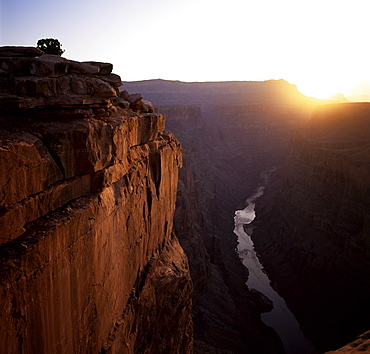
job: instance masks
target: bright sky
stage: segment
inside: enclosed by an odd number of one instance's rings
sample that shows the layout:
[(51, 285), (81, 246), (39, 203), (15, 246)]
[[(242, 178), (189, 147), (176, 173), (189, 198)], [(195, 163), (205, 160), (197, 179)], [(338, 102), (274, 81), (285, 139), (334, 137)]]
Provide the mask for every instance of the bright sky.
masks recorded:
[(370, 99), (370, 0), (141, 0), (0, 0), (0, 45), (20, 45), (35, 46), (39, 38), (58, 38), (65, 50), (64, 57), (80, 61), (91, 60), (110, 62), (114, 64), (114, 72), (120, 75), (123, 81), (163, 78), (171, 80), (194, 81), (263, 80), (282, 78), (297, 86), (300, 91), (308, 95), (323, 98), (334, 93), (342, 93), (353, 100)]

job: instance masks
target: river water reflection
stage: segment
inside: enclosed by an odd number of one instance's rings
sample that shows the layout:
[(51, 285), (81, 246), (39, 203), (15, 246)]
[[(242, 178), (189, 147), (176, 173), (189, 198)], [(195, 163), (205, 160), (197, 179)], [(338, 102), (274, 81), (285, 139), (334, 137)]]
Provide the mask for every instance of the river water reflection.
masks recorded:
[(242, 210), (237, 210), (234, 217), (235, 223), (234, 233), (238, 236), (238, 246), (237, 250), (243, 262), (244, 266), (248, 268), (249, 272), (249, 277), (246, 285), (250, 288), (257, 290), (268, 297), (273, 302), (274, 308), (271, 312), (265, 313), (261, 315), (263, 322), (267, 325), (275, 329), (283, 343), (287, 354), (310, 354), (315, 353), (314, 347), (304, 336), (294, 316), (287, 307), (284, 300), (278, 294), (270, 285), (270, 281), (267, 275), (263, 272), (263, 268), (254, 250), (253, 242), (250, 236), (244, 231), (244, 226), (249, 224), (255, 219), (255, 200), (263, 194), (264, 187), (262, 186), (257, 189), (256, 193), (247, 200), (247, 207)]

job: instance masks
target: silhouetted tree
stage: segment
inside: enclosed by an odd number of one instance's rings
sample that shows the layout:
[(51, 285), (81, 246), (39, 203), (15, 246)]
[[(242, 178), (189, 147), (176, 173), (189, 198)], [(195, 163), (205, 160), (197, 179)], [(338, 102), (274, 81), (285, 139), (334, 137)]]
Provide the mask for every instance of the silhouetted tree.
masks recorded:
[(39, 39), (37, 43), (37, 48), (41, 49), (45, 54), (49, 54), (62, 55), (65, 51), (61, 49), (61, 45), (58, 39), (48, 38), (44, 39)]

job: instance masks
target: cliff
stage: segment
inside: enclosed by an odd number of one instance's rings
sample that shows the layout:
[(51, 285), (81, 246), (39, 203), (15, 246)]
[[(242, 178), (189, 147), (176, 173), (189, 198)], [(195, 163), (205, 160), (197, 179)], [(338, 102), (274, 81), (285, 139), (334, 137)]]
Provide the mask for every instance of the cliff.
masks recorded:
[(370, 289), (370, 237), (370, 145), (368, 133), (370, 129), (370, 104), (366, 102), (319, 106), (313, 116), (292, 139), (285, 167), (280, 176), (266, 191), (264, 196), (257, 205), (257, 216), (253, 238), (256, 247), (262, 259), (263, 264), (274, 284), (294, 312), (306, 334), (323, 350), (335, 349), (369, 328), (370, 324), (368, 320), (370, 312), (368, 297)]
[(370, 331), (367, 331), (345, 346), (337, 350), (327, 352), (327, 354), (348, 354), (346, 353), (356, 354), (365, 353), (369, 351), (370, 345)]
[(0, 122), (1, 126), (0, 141), (0, 243), (0, 343), (9, 352), (72, 353), (100, 352), (105, 353), (192, 352), (192, 323), (190, 315), (192, 304), (192, 286), (186, 257), (173, 232), (173, 221), (179, 168), (182, 162), (180, 145), (171, 133), (165, 132), (164, 115), (152, 113), (152, 106), (139, 95), (119, 94), (120, 78), (111, 73), (112, 64), (91, 62), (81, 63), (42, 53), (35, 48), (6, 47), (0, 49)]

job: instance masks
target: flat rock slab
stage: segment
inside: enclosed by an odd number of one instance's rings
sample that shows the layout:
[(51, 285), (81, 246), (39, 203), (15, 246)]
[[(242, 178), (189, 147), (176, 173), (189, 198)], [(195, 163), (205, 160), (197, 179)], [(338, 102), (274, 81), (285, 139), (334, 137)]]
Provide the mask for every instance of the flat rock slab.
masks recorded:
[(5, 47), (0, 47), (0, 57), (35, 57), (44, 54), (44, 52), (38, 48), (32, 47), (12, 46), (3, 46)]

